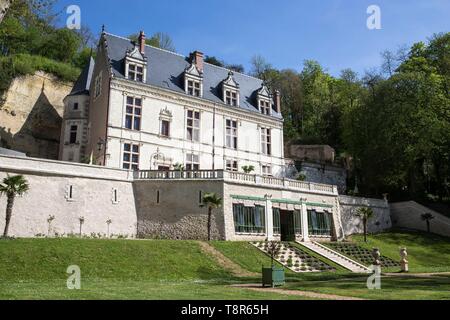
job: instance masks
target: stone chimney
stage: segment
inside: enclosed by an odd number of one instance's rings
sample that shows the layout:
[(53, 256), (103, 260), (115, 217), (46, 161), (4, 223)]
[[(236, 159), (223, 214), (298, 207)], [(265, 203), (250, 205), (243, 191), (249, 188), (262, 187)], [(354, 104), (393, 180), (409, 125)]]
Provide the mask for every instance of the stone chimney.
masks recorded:
[(196, 66), (198, 70), (202, 73), (203, 73), (204, 61), (204, 55), (203, 53), (198, 51), (193, 51), (195, 52), (191, 53), (191, 63), (195, 63)]
[(277, 113), (281, 113), (281, 94), (279, 90), (275, 90), (274, 95), (273, 94), (275, 109)]
[(140, 31), (140, 33), (138, 39), (139, 47), (140, 51), (143, 55), (145, 54), (145, 50), (146, 38), (144, 31)]

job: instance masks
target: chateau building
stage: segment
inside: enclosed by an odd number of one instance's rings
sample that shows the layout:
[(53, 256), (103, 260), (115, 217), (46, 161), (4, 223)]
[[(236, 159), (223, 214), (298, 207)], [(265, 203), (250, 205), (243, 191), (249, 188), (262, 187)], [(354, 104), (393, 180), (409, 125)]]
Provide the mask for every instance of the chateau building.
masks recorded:
[(88, 162), (109, 167), (133, 170), (172, 170), (181, 165), (187, 170), (208, 170), (221, 169), (240, 172), (244, 166), (253, 166), (256, 174), (284, 176), (283, 120), (281, 113), (280, 92), (271, 92), (261, 80), (204, 62), (203, 53), (196, 51), (187, 57), (147, 45), (142, 31), (137, 42), (106, 33), (102, 33), (95, 61), (91, 60), (76, 83), (72, 92), (65, 100), (65, 111), (60, 153), (61, 161)]
[[(214, 211), (214, 238), (229, 240), (255, 240), (274, 239), (308, 241), (312, 238), (329, 239), (343, 239), (349, 224), (342, 220), (353, 214), (340, 214), (354, 209), (349, 205), (341, 206), (337, 186), (288, 179), (284, 155), (283, 128), (280, 92), (270, 92), (262, 80), (206, 63), (201, 52), (195, 51), (188, 57), (146, 45), (144, 32), (140, 33), (137, 42), (103, 32), (99, 43), (95, 61), (91, 60), (66, 98), (60, 152), (61, 165), (42, 163), (38, 166), (61, 177), (69, 169), (71, 178), (62, 179), (56, 187), (60, 195), (54, 202), (75, 216), (87, 210), (94, 221), (115, 214), (113, 220), (129, 218), (120, 227), (133, 225), (133, 236), (181, 239), (204, 239), (207, 222), (206, 209), (201, 209), (203, 194), (213, 192), (223, 199), (222, 206)], [(243, 167), (255, 168), (249, 175)], [(98, 166), (83, 165), (76, 162), (90, 163)], [(99, 227), (93, 223), (92, 232)], [(83, 209), (88, 202), (90, 209)]]

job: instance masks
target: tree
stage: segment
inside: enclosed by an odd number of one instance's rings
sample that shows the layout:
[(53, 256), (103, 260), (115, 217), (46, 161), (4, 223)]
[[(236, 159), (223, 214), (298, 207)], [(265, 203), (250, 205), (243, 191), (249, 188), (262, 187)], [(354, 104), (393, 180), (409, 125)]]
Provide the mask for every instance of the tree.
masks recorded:
[(202, 203), (199, 207), (207, 207), (208, 209), (208, 218), (207, 227), (208, 237), (208, 241), (211, 241), (212, 238), (211, 234), (212, 230), (211, 231), (212, 225), (212, 210), (215, 209), (220, 208), (222, 205), (222, 198), (221, 198), (215, 193), (205, 193), (202, 199)]
[(282, 247), (281, 244), (281, 242), (275, 241), (268, 241), (267, 239), (266, 244), (267, 251), (271, 258), (271, 267), (274, 268), (275, 266), (275, 259), (278, 255)]
[(249, 174), (255, 170), (255, 167), (252, 165), (245, 165), (247, 166), (242, 166), (242, 170), (247, 174)]
[(430, 213), (425, 213), (421, 215), (421, 219), (426, 222), (427, 228), (427, 232), (430, 233), (430, 225), (431, 219), (432, 221), (435, 217)]
[(6, 195), (7, 199), (6, 213), (5, 220), (5, 226), (4, 230), (3, 237), (8, 237), (8, 231), (12, 215), (12, 212), (15, 198), (18, 194), (20, 196), (26, 193), (29, 189), (29, 185), (26, 179), (22, 175), (10, 176), (8, 175), (5, 179), (4, 177), (2, 184), (0, 184), (0, 195)]
[(250, 72), (250, 76), (251, 75), (258, 78), (263, 79), (266, 72), (272, 68), (271, 64), (267, 62), (263, 56), (259, 55), (256, 55), (252, 57), (251, 62), (252, 68)]
[(221, 60), (220, 60), (214, 56), (209, 56), (207, 55), (204, 60), (204, 62), (217, 66), (221, 67), (225, 67), (225, 63)]
[(173, 52), (176, 52), (175, 45), (174, 47), (173, 41), (169, 35), (165, 33), (161, 32), (156, 32), (156, 33), (146, 41), (149, 45)]
[(362, 207), (357, 210), (356, 215), (362, 219), (364, 232), (364, 242), (367, 242), (367, 233), (368, 223), (369, 219), (373, 217), (374, 213), (372, 209), (367, 207)]
[[(173, 41), (169, 35), (163, 32), (155, 32), (151, 37), (147, 38), (146, 39), (146, 44), (151, 46), (169, 51), (173, 52), (177, 52), (176, 51)], [(139, 36), (138, 34), (133, 34), (128, 37), (131, 40), (136, 42), (138, 40)]]
[(179, 171), (180, 171), (180, 172), (185, 170), (185, 168), (183, 164), (179, 163), (175, 163), (173, 166), (174, 170)]

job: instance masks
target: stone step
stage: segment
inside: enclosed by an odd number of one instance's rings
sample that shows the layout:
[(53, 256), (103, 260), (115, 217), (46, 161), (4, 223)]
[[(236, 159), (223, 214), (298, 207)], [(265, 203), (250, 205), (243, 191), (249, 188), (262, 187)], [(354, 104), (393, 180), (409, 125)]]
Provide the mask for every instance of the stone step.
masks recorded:
[(358, 273), (368, 273), (371, 271), (367, 267), (339, 253), (316, 242), (297, 242), (301, 245), (326, 258), (353, 272)]
[[(286, 244), (282, 244), (280, 251), (285, 251), (279, 253), (275, 259), (277, 261), (285, 267), (297, 273), (302, 272), (315, 272), (330, 271), (335, 269), (331, 267), (295, 247)], [(252, 242), (251, 244), (266, 254), (268, 254), (267, 250), (264, 247), (265, 242)], [(292, 261), (292, 265), (289, 266), (288, 261), (290, 258)]]

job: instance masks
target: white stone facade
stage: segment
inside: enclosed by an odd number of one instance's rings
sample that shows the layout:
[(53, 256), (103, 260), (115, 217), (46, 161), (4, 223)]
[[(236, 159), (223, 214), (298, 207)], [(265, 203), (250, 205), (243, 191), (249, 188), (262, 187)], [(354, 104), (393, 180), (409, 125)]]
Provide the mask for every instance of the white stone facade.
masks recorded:
[[(301, 213), (301, 228), (296, 235), (297, 240), (317, 239), (326, 240), (342, 239), (346, 235), (359, 232), (359, 220), (347, 209), (350, 202), (354, 206), (379, 206), (379, 216), (390, 220), (383, 201), (350, 198), (344, 201), (338, 195), (336, 186), (318, 184), (224, 171), (170, 172), (147, 171), (137, 172), (64, 162), (8, 156), (0, 156), (0, 180), (7, 175), (23, 174), (30, 184), (30, 191), (25, 195), (16, 199), (10, 230), (12, 236), (22, 237), (78, 235), (80, 226), (79, 218), (83, 217), (82, 234), (86, 236), (111, 236), (186, 239), (205, 239), (207, 208), (200, 208), (201, 198), (206, 192), (213, 192), (223, 199), (222, 207), (214, 211), (215, 238), (236, 241), (275, 239), (281, 238), (274, 231), (273, 210), (277, 209), (291, 213), (295, 210)], [(260, 206), (264, 208), (264, 231), (259, 233), (236, 232), (232, 206), (237, 204), (241, 204), (247, 207)], [(328, 236), (309, 235), (307, 211), (330, 212), (332, 219), (331, 229)], [(6, 199), (3, 195), (0, 199), (0, 230), (4, 227)], [(391, 226), (382, 224), (376, 231), (381, 231)], [(48, 219), (54, 216), (50, 226)]]
[[(227, 160), (229, 166), (242, 172), (242, 166), (253, 166), (256, 174), (269, 174), (280, 177), (284, 175), (283, 120), (280, 114), (272, 109), (272, 97), (263, 84), (261, 88), (253, 86), (262, 84), (261, 80), (240, 74), (241, 82), (252, 82), (254, 92), (246, 98), (255, 110), (239, 107), (239, 83), (235, 83), (231, 72), (223, 81), (222, 88), (228, 88), (228, 82), (232, 82), (238, 92), (238, 106), (227, 105), (225, 100), (214, 101), (203, 96), (203, 92), (212, 89), (203, 87), (203, 79), (209, 76), (198, 71), (195, 64), (178, 76), (183, 77), (182, 92), (155, 85), (146, 81), (148, 72), (150, 81), (153, 76), (152, 71), (156, 62), (140, 54), (137, 46), (131, 51), (124, 52), (123, 69), (126, 73), (122, 78), (113, 73), (110, 63), (111, 50), (104, 34), (100, 41), (94, 67), (90, 76), (89, 99), (85, 102), (85, 96), (67, 97), (66, 102), (66, 117), (62, 135), (61, 160), (77, 162), (88, 158), (95, 164), (115, 168), (124, 168), (124, 150), (125, 144), (137, 146), (139, 159), (135, 165), (141, 170), (155, 170), (161, 167), (172, 169), (177, 164), (188, 165), (193, 155), (200, 170), (227, 169)], [(81, 145), (71, 143), (67, 145), (71, 123), (80, 121), (80, 135), (85, 128), (84, 117), (70, 117), (70, 110), (77, 99), (88, 106), (87, 140), (80, 136)], [(198, 112), (198, 139), (188, 139), (188, 112)], [(196, 81), (200, 81), (199, 97), (189, 93), (186, 85), (193, 69), (196, 73)], [(231, 139), (237, 138), (237, 146), (227, 145), (227, 119), (236, 125), (236, 132)], [(142, 58), (142, 81), (137, 81), (135, 73), (132, 80), (129, 76), (130, 64), (138, 64)], [(130, 117), (128, 99), (139, 100), (139, 110)], [(270, 130), (270, 152), (266, 152), (262, 139), (267, 139), (262, 134)], [(268, 108), (273, 111), (265, 113), (258, 111), (257, 106), (262, 100), (266, 101)], [(166, 56), (180, 58), (175, 54), (161, 51)], [(163, 122), (166, 127), (169, 122), (168, 134), (162, 130)], [(159, 49), (151, 48), (157, 55)], [(133, 123), (137, 117), (138, 124)], [(172, 81), (168, 79), (163, 84)]]

